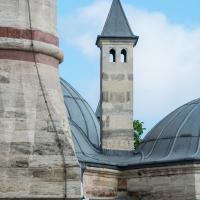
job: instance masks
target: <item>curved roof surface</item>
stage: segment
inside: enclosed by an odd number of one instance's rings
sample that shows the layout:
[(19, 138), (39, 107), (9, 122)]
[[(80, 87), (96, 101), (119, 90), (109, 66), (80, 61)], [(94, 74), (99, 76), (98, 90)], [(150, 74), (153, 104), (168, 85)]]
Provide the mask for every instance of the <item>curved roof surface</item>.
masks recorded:
[(180, 107), (171, 113), (158, 123), (146, 136), (142, 142), (141, 147), (140, 145), (139, 151), (142, 152), (143, 159), (146, 160), (168, 161), (200, 159), (200, 119), (200, 99), (196, 99)]
[(95, 147), (99, 148), (100, 146), (100, 129), (99, 122), (90, 106), (88, 104), (74, 88), (68, 83), (64, 80), (60, 78), (62, 93), (63, 91), (64, 102), (66, 106), (69, 116), (69, 120), (72, 131), (74, 133), (78, 132), (85, 138)]
[(115, 166), (126, 165), (128, 157), (132, 159), (133, 152), (106, 152), (101, 150), (100, 139), (100, 126), (99, 121), (97, 117), (91, 108), (88, 104), (74, 88), (67, 82), (61, 78), (60, 81), (63, 94), (64, 100), (65, 105), (68, 112), (68, 117), (71, 129), (74, 145), (75, 145), (76, 155), (79, 161), (83, 163), (102, 164)]
[(174, 163), (184, 161), (200, 161), (200, 99), (192, 101), (182, 106), (171, 113), (158, 123), (146, 136), (143, 140), (137, 151), (102, 151), (100, 143), (100, 127), (98, 119), (86, 101), (81, 97), (79, 93), (75, 91), (71, 85), (62, 79), (61, 80), (61, 86), (66, 107), (69, 114), (69, 120), (72, 132), (77, 157), (79, 162), (94, 165), (105, 165), (116, 168), (139, 167), (148, 165), (151, 166), (159, 165), (165, 163)]

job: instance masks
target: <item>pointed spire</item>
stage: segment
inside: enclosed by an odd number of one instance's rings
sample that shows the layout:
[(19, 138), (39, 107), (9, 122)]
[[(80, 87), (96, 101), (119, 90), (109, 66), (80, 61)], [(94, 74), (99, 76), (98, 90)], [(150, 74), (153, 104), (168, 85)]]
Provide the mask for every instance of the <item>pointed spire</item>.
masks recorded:
[(138, 39), (138, 37), (134, 35), (131, 29), (125, 14), (121, 4), (120, 0), (113, 0), (111, 8), (109, 13), (105, 24), (102, 32), (100, 36), (99, 35), (97, 41), (101, 38), (125, 38), (134, 39)]

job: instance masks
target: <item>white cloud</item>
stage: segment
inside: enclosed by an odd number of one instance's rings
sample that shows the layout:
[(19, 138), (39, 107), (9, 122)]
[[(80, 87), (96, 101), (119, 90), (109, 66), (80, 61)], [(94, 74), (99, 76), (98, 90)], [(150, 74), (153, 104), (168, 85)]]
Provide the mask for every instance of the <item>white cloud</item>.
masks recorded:
[[(140, 37), (138, 44), (135, 48), (134, 52), (135, 98), (135, 117), (142, 120), (146, 123), (148, 128), (154, 124), (170, 111), (184, 103), (195, 98), (199, 97), (200, 93), (198, 87), (200, 84), (200, 58), (199, 54), (200, 50), (200, 28), (190, 30), (182, 25), (172, 24), (163, 13), (157, 12), (150, 12), (138, 9), (130, 5), (125, 5), (125, 9), (130, 23), (135, 34), (139, 35)], [(68, 44), (80, 49), (84, 55), (89, 58), (98, 60), (99, 57), (97, 48), (95, 46), (96, 35), (101, 32), (104, 23), (110, 6), (111, 1), (103, 0), (95, 0), (92, 4), (88, 6), (75, 11), (73, 16), (67, 17), (65, 19), (66, 21), (65, 26), (66, 30), (62, 30), (65, 35), (66, 41)]]
[(68, 44), (80, 49), (84, 55), (90, 58), (95, 59), (97, 58), (99, 52), (96, 46), (94, 45), (96, 40), (97, 34), (100, 34), (103, 27), (102, 27), (106, 19), (108, 11), (109, 11), (110, 1), (100, 0), (95, 0), (91, 5), (79, 9), (74, 12), (74, 15), (70, 16), (62, 16), (60, 20), (62, 25), (60, 29), (60, 33), (61, 35), (65, 40)]

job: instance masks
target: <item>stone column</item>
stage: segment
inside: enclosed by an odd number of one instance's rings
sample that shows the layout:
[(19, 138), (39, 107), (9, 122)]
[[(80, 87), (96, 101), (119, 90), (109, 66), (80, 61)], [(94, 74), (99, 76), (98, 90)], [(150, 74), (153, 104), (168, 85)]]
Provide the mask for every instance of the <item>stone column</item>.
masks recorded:
[(38, 199), (47, 198), (63, 198), (66, 194), (68, 199), (80, 197), (80, 172), (78, 163), (75, 157), (71, 134), (60, 87), (58, 66), (64, 57), (58, 46), (58, 40), (56, 26), (56, 0), (30, 0), (30, 12), (29, 14), (28, 0), (0, 0), (0, 198), (19, 198), (17, 199), (30, 198)]

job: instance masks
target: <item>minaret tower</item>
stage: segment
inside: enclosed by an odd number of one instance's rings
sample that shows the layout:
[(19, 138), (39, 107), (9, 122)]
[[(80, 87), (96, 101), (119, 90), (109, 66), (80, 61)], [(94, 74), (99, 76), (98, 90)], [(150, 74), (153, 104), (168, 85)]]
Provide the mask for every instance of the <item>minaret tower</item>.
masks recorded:
[(62, 62), (63, 56), (62, 52), (58, 46), (56, 4), (56, 0), (0, 0), (0, 199), (71, 199), (80, 198), (80, 171), (78, 163), (75, 157), (69, 125), (59, 81), (59, 63)]
[(100, 101), (101, 113), (101, 122), (102, 144), (102, 149), (119, 150), (133, 150), (133, 133), (132, 129), (133, 103), (133, 48), (136, 44), (138, 40), (138, 37), (134, 35), (130, 27), (121, 4), (119, 0), (113, 0), (111, 8), (102, 32), (102, 34), (98, 36), (97, 41), (97, 45), (101, 51), (101, 97)]

